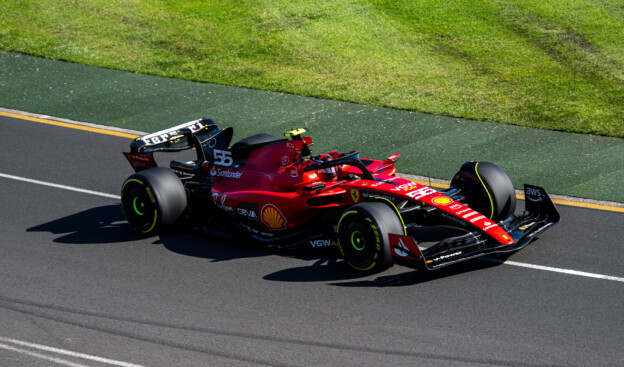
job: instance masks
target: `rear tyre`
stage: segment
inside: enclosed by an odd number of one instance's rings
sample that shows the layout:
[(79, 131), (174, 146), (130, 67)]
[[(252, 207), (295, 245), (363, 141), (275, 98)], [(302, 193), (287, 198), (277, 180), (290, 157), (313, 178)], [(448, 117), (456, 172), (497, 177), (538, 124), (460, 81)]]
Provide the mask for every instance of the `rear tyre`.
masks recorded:
[(374, 272), (383, 270), (393, 265), (389, 242), (389, 233), (404, 234), (405, 229), (396, 211), (386, 204), (379, 202), (367, 202), (350, 207), (342, 216), (338, 224), (338, 243), (341, 253), (349, 265), (359, 271)]
[(178, 219), (187, 206), (187, 196), (183, 184), (174, 172), (166, 168), (156, 167), (133, 174), (123, 184), (121, 197), (122, 209), (128, 221), (135, 230), (147, 235), (155, 234), (168, 227)]
[(516, 205), (515, 191), (512, 183), (505, 171), (495, 164), (488, 162), (466, 162), (452, 179), (451, 186), (461, 189), (461, 194), (465, 196), (465, 203), (473, 209), (486, 216), (493, 221), (498, 222), (507, 218), (514, 213)]

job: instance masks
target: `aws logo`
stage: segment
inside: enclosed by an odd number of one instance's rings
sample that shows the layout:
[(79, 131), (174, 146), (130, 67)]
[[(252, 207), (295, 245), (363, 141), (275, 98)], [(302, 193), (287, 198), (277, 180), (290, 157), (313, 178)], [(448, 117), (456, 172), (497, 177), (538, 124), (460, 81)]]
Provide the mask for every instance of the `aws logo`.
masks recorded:
[(527, 186), (525, 190), (525, 195), (528, 200), (535, 202), (540, 202), (543, 200), (543, 196), (541, 191), (539, 188), (535, 187), (531, 187)]
[(282, 230), (287, 228), (287, 220), (281, 212), (277, 207), (271, 204), (267, 204), (262, 207), (260, 216), (263, 223), (269, 228), (275, 230)]

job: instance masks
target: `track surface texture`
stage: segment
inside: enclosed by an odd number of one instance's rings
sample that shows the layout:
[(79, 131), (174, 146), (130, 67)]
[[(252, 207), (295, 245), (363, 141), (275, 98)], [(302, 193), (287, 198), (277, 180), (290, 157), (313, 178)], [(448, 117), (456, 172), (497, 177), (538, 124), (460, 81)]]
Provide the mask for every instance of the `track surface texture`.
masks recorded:
[[(334, 253), (286, 253), (259, 249), (244, 243), (229, 243), (178, 231), (151, 238), (140, 238), (123, 219), (119, 200), (0, 177), (0, 366), (138, 366), (300, 366), (321, 365), (366, 366), (620, 366), (624, 358), (624, 304), (623, 260), (624, 214), (561, 206), (562, 221), (509, 261), (609, 275), (617, 280), (599, 279), (507, 265), (479, 260), (428, 274), (397, 266), (379, 274), (364, 276), (351, 272)], [(128, 147), (129, 139), (0, 117), (2, 135), (0, 173), (118, 195), (122, 181), (133, 172), (121, 154)], [(36, 343), (28, 346), (15, 341)]]

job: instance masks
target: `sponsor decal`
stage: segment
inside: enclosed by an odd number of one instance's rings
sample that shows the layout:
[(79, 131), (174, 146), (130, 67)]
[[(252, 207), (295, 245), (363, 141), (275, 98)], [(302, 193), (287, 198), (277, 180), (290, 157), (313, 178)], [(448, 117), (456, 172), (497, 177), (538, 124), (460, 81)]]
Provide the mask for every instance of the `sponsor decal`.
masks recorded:
[(227, 212), (233, 213), (234, 211), (232, 207), (226, 205), (227, 195), (224, 195), (220, 197), (219, 193), (213, 193), (211, 196), (213, 202), (217, 208), (221, 209)]
[(444, 255), (437, 257), (431, 260), (434, 262), (440, 261), (446, 259), (461, 255), (462, 253), (462, 251), (457, 251), (457, 252), (446, 255)]
[(472, 223), (474, 223), (482, 219), (485, 219), (486, 217), (482, 215), (478, 215), (480, 216), (470, 219), (471, 224)]
[(467, 212), (469, 212), (473, 209), (467, 208), (456, 212), (455, 214), (460, 215), (461, 215)]
[(403, 242), (401, 238), (399, 238), (398, 244), (395, 248), (394, 246), (394, 250), (397, 256), (401, 257), (405, 257), (408, 256), (408, 250), (406, 246)]
[(351, 189), (350, 191), (350, 195), (354, 203), (355, 203), (359, 202), (360, 194), (360, 192), (359, 191), (355, 189)]
[(226, 202), (227, 195), (223, 195), (221, 198), (221, 206), (220, 204), (219, 208), (227, 212), (232, 212), (234, 211), (232, 207), (225, 204)]
[(420, 251), (417, 246), (417, 243), (412, 237), (390, 233), (388, 236), (390, 247), (393, 251), (393, 256), (397, 256), (402, 258), (406, 258), (414, 260), (422, 260)]
[(286, 143), (286, 147), (291, 149), (295, 149), (296, 148), (295, 143), (291, 141), (287, 141)]
[(282, 165), (284, 166), (288, 165), (290, 159), (288, 155), (283, 155), (281, 161)]
[(420, 200), (422, 198), (433, 194), (437, 192), (436, 190), (427, 187), (423, 187), (416, 190), (411, 191), (406, 194), (407, 196), (416, 200)]
[(395, 191), (409, 191), (415, 187), (419, 186), (418, 185), (417, 183), (413, 182), (408, 182), (410, 183), (405, 183), (395, 187), (390, 190)]
[(209, 149), (212, 149), (216, 146), (217, 140), (216, 138), (212, 138), (207, 142), (209, 143), (207, 145)]
[(451, 203), (452, 201), (453, 200), (449, 198), (444, 196), (439, 196), (441, 197), (437, 197), (432, 200), (433, 203), (439, 205), (447, 205)]
[(474, 215), (476, 215), (479, 213), (475, 211), (472, 211), (462, 216), (462, 218), (466, 219)]
[(527, 199), (533, 202), (541, 202), (543, 197), (543, 196), (540, 189), (535, 187), (527, 187), (525, 191), (525, 195)]
[(397, 199), (394, 197), (388, 196), (375, 193), (366, 192), (362, 192), (362, 196), (366, 198), (379, 198), (391, 201), (392, 202), (393, 202)]
[(291, 169), (290, 172), (290, 176), (294, 178), (295, 178), (299, 177), (299, 173), (297, 169)]
[(230, 170), (218, 169), (215, 167), (213, 167), (210, 172), (211, 176), (222, 177), (233, 178), (237, 179), (241, 177), (243, 174), (243, 172), (232, 171)]
[(271, 229), (279, 230), (287, 228), (287, 221), (286, 219), (277, 207), (271, 204), (267, 204), (262, 207), (261, 213), (261, 219), (264, 224)]
[(183, 137), (183, 135), (180, 131), (181, 129), (186, 128), (190, 129), (192, 133), (194, 133), (202, 129), (203, 125), (196, 120), (163, 131), (148, 135), (138, 138), (143, 141), (148, 145), (155, 145)]
[(332, 246), (332, 241), (329, 239), (321, 239), (317, 240), (310, 240), (309, 242), (312, 247), (327, 247)]
[(490, 225), (485, 224), (490, 222), (485, 222), (484, 225), (485, 227), (482, 229), (485, 231), (487, 231), (498, 226), (497, 224), (493, 223), (488, 224)]
[(152, 155), (148, 154), (140, 153), (124, 153), (126, 157), (132, 166), (136, 170), (134, 171), (150, 168), (158, 166), (157, 165)]
[(450, 209), (453, 210), (458, 210), (463, 208), (463, 205), (459, 204), (454, 204), (450, 206)]
[(237, 210), (237, 214), (246, 218), (250, 219), (254, 221), (258, 221), (258, 217), (256, 212), (254, 210), (238, 207)]

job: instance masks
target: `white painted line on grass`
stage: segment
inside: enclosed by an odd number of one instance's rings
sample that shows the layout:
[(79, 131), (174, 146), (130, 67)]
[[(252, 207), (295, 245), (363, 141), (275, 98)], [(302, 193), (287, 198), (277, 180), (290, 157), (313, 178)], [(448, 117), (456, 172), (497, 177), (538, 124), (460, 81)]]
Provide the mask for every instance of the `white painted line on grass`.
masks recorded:
[(79, 188), (65, 185), (56, 184), (48, 182), (31, 179), (17, 176), (0, 173), (0, 177), (31, 183), (72, 191), (89, 194), (104, 197), (116, 199), (121, 199), (120, 195), (115, 195), (89, 190)]
[(8, 344), (12, 344), (33, 349), (40, 351), (49, 352), (57, 354), (69, 356), (74, 358), (81, 359), (122, 367), (145, 367), (145, 366), (96, 356), (47, 346), (4, 337), (0, 337), (0, 348), (12, 351), (53, 362), (73, 367), (88, 367), (88, 365), (78, 363), (48, 355), (38, 353), (16, 347)]
[(503, 264), (533, 269), (553, 272), (586, 277), (598, 279), (609, 280), (613, 281), (624, 282), (624, 278), (620, 277), (610, 276), (601, 274), (578, 271), (570, 269), (566, 269), (530, 264), (513, 261), (506, 261), (490, 258), (484, 257), (486, 258), (481, 258), (481, 260)]

